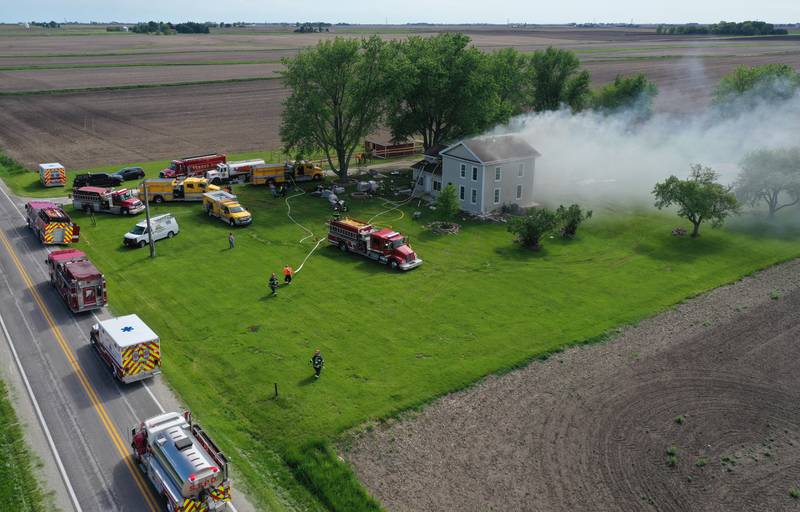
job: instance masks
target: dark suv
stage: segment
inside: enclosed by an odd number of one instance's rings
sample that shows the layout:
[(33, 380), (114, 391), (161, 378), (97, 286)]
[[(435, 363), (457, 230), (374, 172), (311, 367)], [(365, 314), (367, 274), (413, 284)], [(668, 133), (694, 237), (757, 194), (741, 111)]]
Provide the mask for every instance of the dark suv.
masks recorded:
[(91, 174), (80, 174), (75, 177), (73, 183), (73, 189), (75, 189), (87, 186), (110, 187), (114, 187), (120, 185), (123, 180), (121, 176), (105, 173), (93, 173)]
[(112, 176), (120, 176), (124, 181), (140, 179), (144, 178), (145, 174), (144, 170), (140, 167), (128, 167), (119, 170), (112, 174)]

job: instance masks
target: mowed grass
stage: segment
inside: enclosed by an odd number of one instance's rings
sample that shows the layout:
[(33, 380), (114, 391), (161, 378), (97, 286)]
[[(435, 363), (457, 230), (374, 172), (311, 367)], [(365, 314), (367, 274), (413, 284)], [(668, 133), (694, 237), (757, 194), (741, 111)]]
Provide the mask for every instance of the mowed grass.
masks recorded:
[(0, 509), (18, 512), (41, 512), (53, 510), (53, 506), (45, 496), (40, 488), (34, 470), (34, 457), (25, 443), (22, 427), (18, 422), (8, 396), (5, 384), (0, 380), (0, 455)]
[[(218, 440), (246, 478), (248, 490), (266, 509), (302, 509), (371, 510), (376, 508), (348, 475), (328, 447), (339, 435), (370, 420), (386, 418), (473, 383), (489, 373), (507, 370), (572, 344), (596, 340), (615, 327), (636, 322), (685, 299), (769, 265), (800, 255), (796, 232), (750, 234), (742, 225), (722, 230), (704, 229), (700, 239), (670, 236), (670, 229), (683, 223), (667, 213), (597, 211), (576, 240), (545, 239), (543, 251), (533, 252), (519, 248), (503, 225), (466, 221), (457, 236), (434, 236), (423, 228), (431, 219), (427, 208), (421, 220), (412, 220), (413, 206), (381, 215), (375, 222), (404, 232), (425, 264), (404, 274), (322, 243), (290, 286), (281, 288), (277, 297), (270, 297), (266, 280), (287, 262), (297, 268), (315, 242), (287, 218), (285, 200), (272, 198), (265, 189), (242, 186), (234, 190), (254, 216), (254, 225), (233, 230), (237, 248), (228, 250), (228, 226), (203, 214), (198, 204), (155, 205), (152, 214), (173, 212), (182, 229), (175, 239), (158, 242), (156, 259), (149, 259), (147, 250), (123, 249), (121, 237), (143, 215), (135, 218), (98, 215), (96, 227), (80, 212), (74, 214), (82, 229), (81, 249), (87, 251), (108, 280), (110, 305), (115, 315), (138, 313), (162, 338), (166, 378)], [(293, 216), (322, 238), (330, 212), (325, 201), (306, 195), (290, 199)], [(367, 219), (385, 209), (384, 200), (351, 201), (351, 216)], [(327, 360), (321, 381), (314, 381), (308, 358), (319, 347)]]

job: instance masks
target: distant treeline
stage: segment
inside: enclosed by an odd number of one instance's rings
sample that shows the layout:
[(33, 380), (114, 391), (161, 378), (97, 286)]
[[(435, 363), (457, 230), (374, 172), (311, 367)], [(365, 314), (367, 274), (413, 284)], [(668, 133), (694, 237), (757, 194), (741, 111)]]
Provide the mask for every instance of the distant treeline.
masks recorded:
[(764, 35), (786, 35), (788, 30), (784, 29), (775, 28), (773, 24), (760, 21), (728, 22), (721, 21), (721, 22), (709, 25), (690, 24), (688, 25), (659, 25), (657, 28), (657, 34), (671, 35), (739, 35), (743, 36)]
[(168, 22), (160, 22), (150, 21), (146, 23), (138, 23), (129, 30), (135, 33), (148, 34), (163, 34), (186, 33), (205, 34), (209, 33), (209, 23), (204, 23), (190, 22), (175, 24)]
[(58, 23), (54, 21), (46, 22), (34, 22), (30, 22), (31, 27), (32, 26), (36, 26), (44, 28), (61, 28), (61, 24)]
[(298, 22), (294, 25), (297, 27), (295, 28), (294, 32), (299, 33), (328, 32), (329, 32), (330, 23), (318, 22), (306, 22), (302, 23)]

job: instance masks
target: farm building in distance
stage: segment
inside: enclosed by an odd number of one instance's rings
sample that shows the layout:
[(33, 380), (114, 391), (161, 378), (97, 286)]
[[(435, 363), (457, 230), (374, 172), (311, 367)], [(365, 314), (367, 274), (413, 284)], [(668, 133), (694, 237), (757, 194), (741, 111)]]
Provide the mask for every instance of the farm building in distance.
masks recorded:
[(462, 210), (475, 214), (486, 214), (507, 205), (517, 205), (523, 208), (534, 206), (533, 196), (535, 161), (540, 155), (527, 141), (515, 135), (479, 137), (463, 140), (446, 147), (434, 147), (425, 152), (425, 158), (412, 166), (416, 182), (415, 195), (435, 200), (444, 186), (451, 183), (455, 186)]
[(373, 158), (388, 158), (413, 155), (421, 150), (422, 146), (420, 142), (415, 140), (395, 141), (388, 139), (376, 138), (366, 139), (364, 143), (365, 152)]

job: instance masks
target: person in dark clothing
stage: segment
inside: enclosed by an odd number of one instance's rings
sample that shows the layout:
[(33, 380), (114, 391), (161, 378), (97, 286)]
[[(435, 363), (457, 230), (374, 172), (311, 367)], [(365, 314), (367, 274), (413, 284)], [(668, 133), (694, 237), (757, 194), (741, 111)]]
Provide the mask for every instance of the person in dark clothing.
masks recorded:
[(310, 361), (310, 365), (311, 364), (315, 372), (315, 378), (318, 379), (320, 378), (321, 372), (324, 365), (324, 359), (319, 349), (316, 349)]
[(270, 277), (268, 285), (269, 287), (272, 291), (272, 296), (276, 296), (279, 285), (278, 279), (275, 273), (276, 272), (273, 272)]
[(229, 245), (229, 249), (234, 249), (235, 245), (235, 239), (233, 233), (229, 233), (228, 238)]

